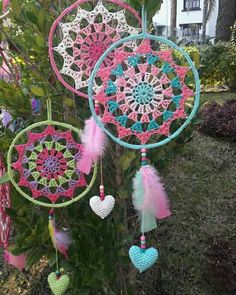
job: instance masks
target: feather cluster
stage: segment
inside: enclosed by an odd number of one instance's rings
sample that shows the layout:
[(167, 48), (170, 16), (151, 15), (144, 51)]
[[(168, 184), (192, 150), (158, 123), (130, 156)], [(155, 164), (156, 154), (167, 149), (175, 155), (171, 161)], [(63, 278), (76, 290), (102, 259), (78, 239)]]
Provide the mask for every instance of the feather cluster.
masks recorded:
[(169, 207), (169, 202), (164, 187), (158, 174), (154, 167), (148, 165), (140, 168), (133, 180), (133, 190), (134, 190), (132, 198), (135, 209), (139, 212), (141, 220), (141, 232), (147, 232), (156, 228), (157, 226), (156, 222), (156, 218), (161, 219), (168, 217), (171, 213)]
[(77, 169), (86, 174), (89, 174), (91, 170), (93, 163), (96, 163), (99, 159), (99, 157), (103, 156), (105, 150), (106, 142), (106, 138), (104, 133), (101, 129), (97, 124), (93, 117), (89, 118), (91, 119), (86, 120), (85, 125), (85, 127), (82, 135), (81, 140), (84, 146), (82, 158), (77, 162)]
[(67, 251), (72, 241), (71, 240), (70, 236), (64, 231), (58, 231), (56, 228), (54, 219), (49, 219), (49, 224), (48, 226), (50, 235), (54, 248), (56, 249), (68, 259)]

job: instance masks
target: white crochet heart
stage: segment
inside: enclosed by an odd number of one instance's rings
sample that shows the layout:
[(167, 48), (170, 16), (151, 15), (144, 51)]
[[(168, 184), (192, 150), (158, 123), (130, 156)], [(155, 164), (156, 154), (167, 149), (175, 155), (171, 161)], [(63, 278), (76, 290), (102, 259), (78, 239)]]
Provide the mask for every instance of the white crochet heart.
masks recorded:
[(115, 204), (115, 199), (113, 196), (109, 195), (108, 195), (106, 196), (105, 196), (104, 200), (100, 200), (102, 199), (98, 196), (95, 196), (91, 197), (89, 203), (91, 208), (94, 212), (96, 214), (103, 219), (109, 215), (113, 209)]

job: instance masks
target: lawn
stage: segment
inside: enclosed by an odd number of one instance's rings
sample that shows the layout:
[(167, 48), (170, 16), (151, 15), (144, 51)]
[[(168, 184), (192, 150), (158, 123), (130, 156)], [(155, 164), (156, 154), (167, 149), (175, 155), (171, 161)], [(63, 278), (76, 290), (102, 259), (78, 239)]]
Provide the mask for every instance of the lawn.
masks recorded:
[(201, 96), (201, 103), (204, 104), (206, 102), (214, 102), (214, 101), (220, 104), (221, 104), (225, 103), (223, 102), (230, 99), (236, 99), (236, 92), (217, 92), (215, 93), (202, 93)]

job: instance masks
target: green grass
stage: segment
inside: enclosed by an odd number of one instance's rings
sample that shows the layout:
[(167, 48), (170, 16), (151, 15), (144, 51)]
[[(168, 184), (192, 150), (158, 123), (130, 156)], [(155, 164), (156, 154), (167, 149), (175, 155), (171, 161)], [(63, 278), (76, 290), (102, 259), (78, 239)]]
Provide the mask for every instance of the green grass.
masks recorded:
[(209, 265), (207, 255), (208, 248), (217, 240), (229, 241), (232, 246), (236, 241), (235, 235), (236, 231), (235, 215), (236, 209), (235, 190), (236, 168), (236, 146), (232, 143), (220, 141), (203, 135), (196, 132), (194, 139), (184, 150), (184, 154), (180, 155), (173, 163), (164, 179), (171, 202), (172, 212), (172, 217), (165, 221), (161, 222), (156, 234), (157, 238), (157, 243), (160, 253), (160, 260), (150, 272), (145, 274), (145, 285), (143, 289), (145, 292), (139, 294), (154, 295), (193, 295), (198, 294), (205, 295), (220, 294), (235, 294), (226, 291), (220, 283), (217, 288), (214, 282), (218, 280), (209, 270)]
[(201, 103), (204, 104), (206, 102), (216, 102), (220, 104), (222, 104), (227, 100), (232, 99), (236, 99), (236, 92), (220, 92), (218, 93), (202, 93), (201, 96)]

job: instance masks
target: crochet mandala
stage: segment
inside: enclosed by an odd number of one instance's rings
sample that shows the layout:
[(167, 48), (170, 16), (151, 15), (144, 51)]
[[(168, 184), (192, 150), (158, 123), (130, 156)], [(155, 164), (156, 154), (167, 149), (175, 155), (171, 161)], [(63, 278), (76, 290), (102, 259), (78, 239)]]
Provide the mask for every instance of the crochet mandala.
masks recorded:
[(84, 175), (77, 169), (75, 164), (80, 158), (82, 154), (82, 145), (75, 141), (71, 130), (64, 131), (56, 130), (54, 126), (49, 125), (40, 133), (27, 132), (27, 143), (16, 145), (14, 147), (17, 152), (17, 160), (12, 163), (11, 167), (15, 169), (19, 176), (17, 183), (18, 186), (27, 188), (28, 194), (34, 199), (42, 197), (48, 198), (53, 204), (61, 197), (73, 199), (75, 190), (80, 187), (86, 187), (87, 185)]
[[(96, 6), (91, 10), (92, 1), (86, 1), (78, 1), (64, 11), (58, 19), (53, 24), (49, 37), (49, 53), (52, 66), (59, 80), (70, 90), (83, 97), (87, 97), (87, 90), (89, 77), (94, 66), (100, 57), (111, 44), (123, 37), (140, 32), (141, 23), (140, 18), (132, 8), (122, 2), (115, 0), (98, 1)], [(112, 53), (107, 56), (102, 65), (104, 67), (111, 65), (114, 57)], [(133, 18), (138, 27), (132, 27), (127, 22), (127, 15)], [(55, 41), (55, 34), (61, 36), (60, 38)]]
[[(188, 83), (192, 76), (191, 69), (189, 65), (184, 66), (180, 65), (178, 52), (168, 47), (162, 48), (161, 44), (158, 44), (158, 50), (153, 50), (150, 39), (143, 39), (134, 50), (131, 50), (128, 43), (122, 44), (122, 51), (119, 47), (111, 52), (114, 56), (112, 66), (104, 68), (99, 67), (96, 73), (93, 84), (93, 99), (96, 99), (100, 104), (101, 114), (101, 122), (109, 132), (116, 138), (122, 139), (123, 142), (130, 142), (143, 145), (150, 143), (157, 142), (169, 136), (178, 129), (182, 123), (188, 116), (188, 110), (186, 103), (190, 98), (194, 99), (195, 93), (194, 83)], [(96, 81), (101, 84), (100, 89), (95, 88)]]

